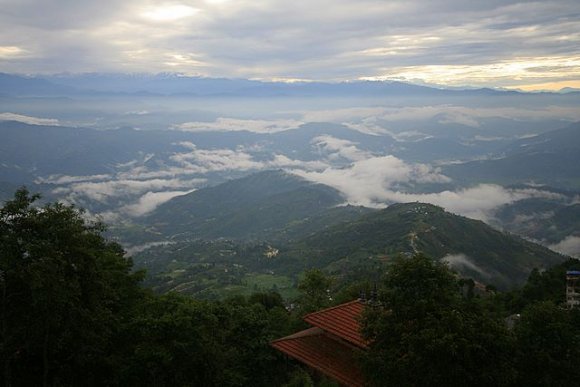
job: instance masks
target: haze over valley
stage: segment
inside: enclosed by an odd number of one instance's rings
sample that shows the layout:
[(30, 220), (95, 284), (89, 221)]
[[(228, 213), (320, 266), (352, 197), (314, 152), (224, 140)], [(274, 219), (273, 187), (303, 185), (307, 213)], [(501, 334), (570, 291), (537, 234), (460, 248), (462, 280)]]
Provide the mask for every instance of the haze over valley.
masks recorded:
[[(0, 17), (0, 196), (8, 200), (20, 185), (42, 194), (44, 202), (61, 201), (85, 209), (87, 218), (100, 219), (109, 227), (108, 236), (120, 242), (142, 267), (173, 277), (206, 259), (217, 260), (213, 243), (237, 246), (217, 250), (232, 251), (247, 243), (261, 247), (236, 264), (246, 270), (253, 254), (272, 257), (243, 275), (282, 275), (281, 283), (294, 283), (300, 272), (312, 266), (343, 276), (356, 271), (356, 265), (337, 263), (359, 253), (347, 246), (329, 261), (305, 258), (330, 254), (313, 247), (326, 231), (362, 224), (396, 204), (425, 203), (455, 215), (454, 224), (466, 218), (490, 227), (570, 256), (580, 255), (579, 197), (580, 187), (580, 84), (578, 79), (577, 8), (574, 2), (468, 4), (417, 2), (391, 4), (367, 0), (356, 7), (348, 1), (336, 1), (316, 23), (301, 4), (255, 4), (213, 0), (163, 4), (135, 0), (109, 10), (88, 1), (68, 9), (59, 4), (44, 10), (60, 23), (50, 24), (31, 1), (6, 5), (10, 11)], [(454, 247), (442, 241), (424, 246), (438, 261), (452, 256), (457, 270), (505, 288), (522, 282), (531, 268), (554, 263), (552, 258), (523, 260), (521, 268), (501, 273), (499, 261), (487, 268), (492, 257), (474, 256), (477, 246)], [(377, 236), (370, 257), (379, 261), (386, 256), (415, 253), (425, 237), (423, 227), (438, 229), (431, 221), (410, 227), (397, 241)], [(182, 267), (171, 267), (166, 257), (182, 247), (189, 252)], [(458, 239), (450, 225), (445, 238)]]
[[(486, 89), (444, 89), (389, 81), (326, 83), (287, 83), (190, 77), (167, 74), (151, 75), (97, 74), (35, 77), (4, 74), (0, 79), (7, 111), (0, 115), (2, 133), (0, 178), (3, 198), (9, 198), (17, 186), (25, 185), (48, 201), (61, 200), (86, 209), (88, 215), (102, 220), (110, 226), (109, 234), (136, 256), (138, 265), (150, 268), (150, 260), (168, 256), (173, 247), (226, 239), (235, 244), (251, 242), (262, 246), (253, 255), (286, 248), (327, 228), (356, 221), (361, 217), (397, 203), (430, 203), (457, 215), (477, 220), (571, 256), (580, 254), (579, 219), (577, 215), (580, 167), (579, 93), (527, 93)], [(507, 287), (525, 279), (528, 271), (547, 262), (530, 260), (518, 278), (505, 279), (495, 266), (496, 276), (476, 274), (486, 258), (455, 248), (434, 252), (436, 259), (460, 255), (476, 266), (455, 265), (479, 279)], [(302, 269), (327, 265), (313, 261), (291, 270), (284, 266), (263, 264), (249, 271), (253, 274), (283, 272), (282, 283), (289, 283)], [(410, 245), (398, 251), (388, 244), (372, 254), (413, 253)], [(420, 238), (414, 229), (409, 229), (403, 239)], [(345, 274), (348, 265), (336, 271)]]

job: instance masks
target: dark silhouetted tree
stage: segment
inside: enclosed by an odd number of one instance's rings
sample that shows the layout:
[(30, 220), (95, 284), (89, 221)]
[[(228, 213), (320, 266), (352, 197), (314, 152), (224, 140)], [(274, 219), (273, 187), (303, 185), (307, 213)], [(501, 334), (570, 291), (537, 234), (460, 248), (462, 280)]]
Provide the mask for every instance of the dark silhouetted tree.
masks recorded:
[(138, 297), (141, 291), (138, 285), (142, 275), (131, 273), (132, 264), (118, 244), (108, 242), (101, 236), (102, 224), (87, 222), (82, 213), (73, 207), (57, 203), (38, 207), (33, 206), (39, 196), (31, 194), (25, 189), (21, 189), (0, 210), (0, 353), (4, 385), (50, 385), (58, 384), (97, 385), (105, 382), (111, 371), (107, 358), (113, 338), (120, 327), (122, 316), (133, 298)]
[(504, 323), (487, 316), (480, 306), (460, 297), (459, 280), (446, 266), (422, 255), (417, 255), (411, 258), (400, 258), (392, 266), (380, 291), (380, 306), (368, 309), (363, 324), (363, 333), (371, 343), (368, 353), (362, 361), (369, 381), (373, 385), (404, 386), (485, 386), (510, 384), (514, 376), (512, 364), (512, 339)]

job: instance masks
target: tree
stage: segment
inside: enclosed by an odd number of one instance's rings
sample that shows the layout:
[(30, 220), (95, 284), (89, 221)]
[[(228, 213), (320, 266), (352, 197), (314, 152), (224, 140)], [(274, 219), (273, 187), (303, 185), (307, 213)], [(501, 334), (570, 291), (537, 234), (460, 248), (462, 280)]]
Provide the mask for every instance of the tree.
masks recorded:
[(298, 302), (301, 314), (305, 314), (330, 306), (332, 300), (330, 296), (330, 288), (334, 282), (333, 278), (326, 275), (319, 269), (312, 269), (305, 272), (303, 278), (298, 285), (298, 289), (301, 293)]
[(525, 285), (520, 289), (508, 293), (504, 295), (506, 306), (513, 312), (520, 312), (528, 305), (542, 301), (550, 301), (557, 305), (563, 305), (565, 302), (565, 294), (564, 290), (566, 285), (566, 271), (580, 269), (580, 262), (576, 259), (571, 258), (566, 261), (552, 267), (545, 271), (541, 271), (536, 268), (532, 270)]
[(124, 257), (124, 252), (118, 244), (107, 242), (102, 236), (103, 226), (99, 223), (88, 222), (77, 208), (57, 203), (35, 208), (34, 203), (39, 197), (23, 189), (17, 191), (13, 200), (7, 201), (0, 211), (0, 357), (2, 365), (4, 385), (103, 384), (112, 371), (106, 356), (112, 344), (112, 339), (120, 326), (124, 311), (141, 292), (138, 284), (142, 277), (140, 273), (131, 273), (132, 262)]
[(370, 382), (376, 385), (411, 386), (470, 386), (507, 385), (513, 380), (514, 374), (511, 363), (512, 339), (503, 322), (487, 316), (478, 304), (464, 299), (460, 296), (458, 279), (445, 265), (434, 261), (423, 255), (417, 255), (411, 258), (399, 258), (390, 269), (380, 292), (380, 306), (368, 309), (363, 321), (363, 335), (371, 342), (369, 351), (363, 359), (363, 367)]
[(551, 301), (544, 301), (531, 304), (522, 312), (520, 321), (515, 326), (518, 348), (517, 364), (519, 385), (549, 386), (565, 386), (576, 385), (580, 379), (580, 316), (577, 310), (570, 311), (559, 307)]
[(281, 295), (277, 292), (271, 291), (261, 292), (254, 293), (250, 296), (248, 301), (251, 303), (258, 303), (264, 306), (268, 310), (278, 307), (280, 308), (284, 308), (284, 301)]

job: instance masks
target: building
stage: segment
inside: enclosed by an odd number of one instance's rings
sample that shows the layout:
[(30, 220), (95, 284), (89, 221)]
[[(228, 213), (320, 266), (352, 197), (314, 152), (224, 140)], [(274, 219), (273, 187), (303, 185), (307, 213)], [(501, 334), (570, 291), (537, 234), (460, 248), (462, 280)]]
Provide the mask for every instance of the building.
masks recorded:
[(276, 349), (334, 380), (342, 385), (352, 387), (362, 387), (365, 383), (357, 361), (357, 356), (367, 348), (367, 344), (360, 334), (360, 321), (365, 304), (362, 300), (356, 300), (306, 315), (303, 319), (313, 327), (274, 341), (270, 344)]
[(566, 304), (568, 308), (573, 308), (580, 305), (580, 271), (566, 271)]

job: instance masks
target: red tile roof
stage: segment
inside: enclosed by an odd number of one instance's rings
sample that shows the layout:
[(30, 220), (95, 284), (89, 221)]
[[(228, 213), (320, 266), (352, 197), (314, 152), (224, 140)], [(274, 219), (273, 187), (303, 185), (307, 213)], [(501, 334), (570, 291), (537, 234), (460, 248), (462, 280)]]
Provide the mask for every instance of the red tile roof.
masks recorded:
[(358, 387), (364, 386), (364, 380), (357, 365), (356, 358), (357, 350), (333, 338), (321, 329), (316, 327), (308, 329), (272, 342), (272, 346), (285, 354), (298, 360), (328, 376), (334, 379), (345, 386)]
[(309, 314), (304, 317), (305, 321), (312, 325), (320, 328), (335, 335), (348, 342), (362, 348), (366, 348), (368, 343), (361, 337), (360, 330), (360, 320), (364, 308), (364, 304), (358, 300), (350, 302)]

